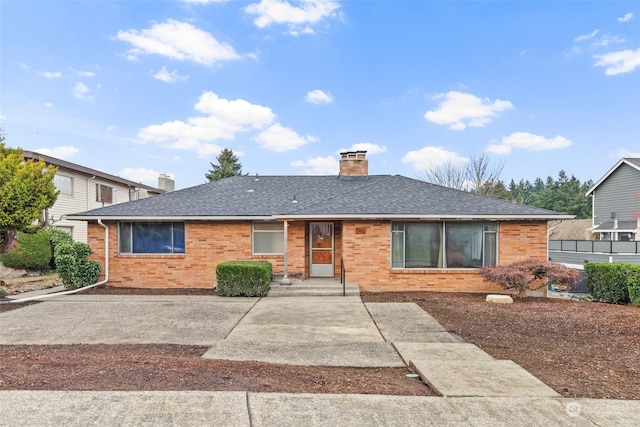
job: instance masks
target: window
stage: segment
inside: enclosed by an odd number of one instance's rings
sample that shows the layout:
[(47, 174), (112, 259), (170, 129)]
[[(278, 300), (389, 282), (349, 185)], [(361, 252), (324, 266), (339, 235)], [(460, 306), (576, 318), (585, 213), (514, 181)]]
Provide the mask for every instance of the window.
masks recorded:
[(396, 269), (409, 268), (474, 268), (486, 265), (496, 265), (497, 259), (497, 224), (493, 222), (392, 222), (391, 249), (391, 266)]
[(73, 196), (73, 179), (67, 176), (56, 174), (54, 177), (53, 182), (57, 190), (59, 190), (61, 195)]
[(253, 224), (253, 254), (284, 254), (284, 223), (280, 222), (257, 222)]
[(105, 185), (100, 184), (96, 184), (96, 201), (99, 202), (109, 203), (113, 203), (113, 192), (114, 194), (113, 188)]
[(158, 254), (185, 253), (185, 227), (183, 222), (120, 222), (118, 235), (119, 253)]

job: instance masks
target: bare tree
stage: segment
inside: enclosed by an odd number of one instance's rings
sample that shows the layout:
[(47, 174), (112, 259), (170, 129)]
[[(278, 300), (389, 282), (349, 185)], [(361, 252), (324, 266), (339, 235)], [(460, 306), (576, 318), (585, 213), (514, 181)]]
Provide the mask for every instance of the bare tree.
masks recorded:
[(431, 183), (435, 184), (460, 190), (465, 189), (467, 183), (466, 180), (466, 167), (464, 163), (454, 163), (450, 161), (442, 165), (431, 167), (425, 170), (425, 175), (424, 180)]
[(466, 177), (470, 182), (470, 187), (476, 194), (492, 196), (495, 189), (495, 184), (500, 182), (500, 176), (504, 167), (504, 163), (502, 162), (492, 165), (489, 158), (484, 153), (479, 156), (472, 154), (466, 164)]
[(431, 167), (425, 170), (425, 175), (424, 180), (431, 183), (461, 190), (469, 191), (480, 195), (495, 196), (504, 186), (500, 180), (500, 176), (504, 167), (504, 163), (492, 164), (489, 158), (483, 153), (481, 156), (471, 155), (466, 163), (458, 163), (448, 162), (439, 166)]

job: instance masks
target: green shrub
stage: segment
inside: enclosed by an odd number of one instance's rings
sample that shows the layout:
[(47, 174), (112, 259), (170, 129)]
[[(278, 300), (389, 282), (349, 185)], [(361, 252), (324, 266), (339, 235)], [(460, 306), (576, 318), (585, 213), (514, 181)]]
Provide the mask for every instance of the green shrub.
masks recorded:
[(266, 295), (271, 281), (272, 267), (270, 263), (266, 261), (231, 261), (218, 264), (216, 269), (217, 287), (218, 294), (222, 296), (245, 296), (250, 297)]
[(18, 232), (18, 240), (14, 248), (7, 252), (0, 255), (0, 261), (7, 267), (18, 269), (39, 270), (45, 269), (49, 264), (52, 257), (52, 253), (48, 233), (42, 232), (33, 234)]
[(51, 227), (46, 230), (47, 234), (48, 233), (53, 255), (50, 264), (51, 268), (55, 270), (56, 269), (55, 250), (56, 246), (61, 243), (67, 243), (71, 244), (74, 242), (71, 234), (60, 229), (55, 227)]
[(627, 278), (629, 297), (631, 305), (640, 307), (640, 265), (629, 265), (628, 269)]
[(101, 267), (99, 263), (95, 261), (91, 261), (87, 259), (92, 252), (88, 245), (80, 242), (61, 242), (56, 245), (55, 252), (55, 256), (58, 275), (60, 276), (66, 289), (75, 289), (96, 283), (101, 271)]
[(584, 268), (585, 276), (585, 283), (590, 291), (593, 298), (597, 301), (619, 304), (629, 304), (629, 288), (627, 284), (627, 272), (630, 264), (615, 263), (590, 262), (585, 264)]
[(0, 299), (5, 299), (8, 293), (7, 293), (6, 289), (5, 289), (1, 287), (0, 288)]

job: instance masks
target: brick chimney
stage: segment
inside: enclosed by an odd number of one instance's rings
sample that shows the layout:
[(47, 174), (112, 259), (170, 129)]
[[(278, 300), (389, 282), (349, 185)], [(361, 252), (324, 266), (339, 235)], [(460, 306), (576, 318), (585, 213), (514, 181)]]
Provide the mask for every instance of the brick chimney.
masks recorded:
[(368, 161), (366, 158), (366, 151), (346, 151), (340, 153), (341, 157), (340, 164), (340, 169), (339, 176), (368, 176)]

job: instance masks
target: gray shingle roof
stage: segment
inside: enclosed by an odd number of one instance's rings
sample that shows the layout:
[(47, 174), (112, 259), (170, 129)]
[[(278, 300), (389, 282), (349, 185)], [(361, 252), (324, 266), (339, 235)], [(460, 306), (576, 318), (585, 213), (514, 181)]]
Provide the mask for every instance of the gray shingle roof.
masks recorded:
[(422, 217), (443, 218), (466, 217), (570, 218), (556, 212), (476, 195), (396, 175), (373, 175), (365, 177), (306, 176), (261, 176), (257, 179), (252, 176), (237, 176), (145, 199), (105, 207), (74, 215), (75, 219), (103, 218), (194, 218), (203, 219), (207, 217), (337, 217)]

